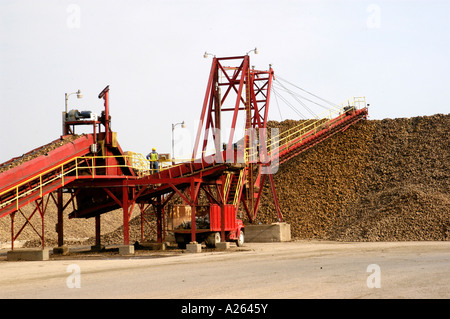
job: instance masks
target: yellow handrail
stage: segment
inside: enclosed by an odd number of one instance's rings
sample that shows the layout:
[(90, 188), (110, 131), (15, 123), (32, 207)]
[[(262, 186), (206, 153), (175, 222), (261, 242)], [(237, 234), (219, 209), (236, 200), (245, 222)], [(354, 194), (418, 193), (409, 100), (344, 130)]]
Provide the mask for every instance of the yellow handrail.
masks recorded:
[(236, 206), (238, 202), (239, 198), (240, 189), (242, 184), (244, 170), (240, 170), (239, 178), (238, 179), (238, 184), (237, 182), (234, 196), (233, 205)]
[(231, 177), (231, 173), (227, 173), (227, 174), (225, 182), (224, 187), (223, 193), (224, 191), (223, 197), (223, 201), (225, 201), (228, 191), (229, 186), (230, 188)]
[[(47, 170), (1, 192), (0, 197), (14, 190), (16, 195), (0, 204), (0, 209), (9, 205), (14, 202), (16, 202), (16, 209), (19, 209), (19, 200), (35, 191), (39, 190), (40, 198), (43, 194), (43, 188), (47, 185), (61, 179), (61, 186), (65, 185), (64, 177), (71, 176), (78, 179), (82, 172), (88, 170), (92, 171), (88, 175), (84, 174), (81, 176), (90, 176), (94, 179), (96, 170), (102, 168), (129, 168), (135, 170), (140, 177), (153, 173), (150, 167), (150, 161), (144, 158), (142, 154), (133, 153), (129, 155), (109, 156), (83, 156), (70, 159), (57, 166)], [(90, 161), (93, 165), (95, 160), (106, 159), (108, 158), (119, 158), (125, 160), (125, 164), (106, 165), (78, 166), (80, 160)], [(20, 188), (33, 181), (37, 181), (37, 185), (22, 192), (19, 192)], [(51, 172), (55, 173), (56, 176), (43, 181), (43, 177)], [(159, 171), (163, 171), (172, 166), (167, 166), (160, 167)], [(70, 163), (74, 163), (74, 167), (66, 169), (65, 168)], [(168, 161), (160, 161), (164, 163)]]
[[(282, 149), (296, 138), (303, 136), (308, 137), (306, 134), (310, 132), (314, 132), (331, 122), (335, 118), (345, 112), (347, 107), (354, 107), (356, 110), (366, 106), (366, 102), (365, 97), (353, 97), (355, 98), (349, 99), (340, 105), (323, 112), (314, 119), (308, 119), (299, 124), (284, 131), (275, 136), (271, 136), (268, 138), (266, 143), (269, 155), (271, 155), (273, 151)], [(254, 147), (246, 149), (251, 159), (254, 154), (250, 152), (257, 152)]]
[[(296, 134), (300, 136), (307, 132), (308, 132), (327, 122), (344, 113), (344, 108), (350, 106), (354, 106), (356, 109), (356, 104), (362, 102), (358, 99), (363, 99), (365, 105), (365, 97), (359, 98), (355, 98), (346, 101), (340, 105), (334, 108), (332, 108), (322, 113), (315, 118), (317, 119), (309, 119), (283, 132), (274, 138), (275, 137), (270, 137), (268, 140), (269, 147), (274, 144), (273, 140), (277, 137), (279, 147), (286, 145), (290, 141), (289, 138)], [(351, 105), (350, 102), (354, 102)]]

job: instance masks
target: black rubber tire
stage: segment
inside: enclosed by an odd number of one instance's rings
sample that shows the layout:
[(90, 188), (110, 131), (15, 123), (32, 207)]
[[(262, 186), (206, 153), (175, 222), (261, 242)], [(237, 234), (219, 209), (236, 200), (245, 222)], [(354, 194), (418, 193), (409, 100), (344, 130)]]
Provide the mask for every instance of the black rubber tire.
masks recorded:
[(220, 243), (221, 239), (221, 236), (219, 232), (215, 232), (210, 234), (209, 234), (205, 241), (206, 246), (210, 248), (215, 248), (217, 243)]
[(244, 245), (245, 239), (245, 235), (243, 230), (241, 230), (240, 233), (238, 240), (237, 239), (236, 244), (238, 247), (242, 247)]

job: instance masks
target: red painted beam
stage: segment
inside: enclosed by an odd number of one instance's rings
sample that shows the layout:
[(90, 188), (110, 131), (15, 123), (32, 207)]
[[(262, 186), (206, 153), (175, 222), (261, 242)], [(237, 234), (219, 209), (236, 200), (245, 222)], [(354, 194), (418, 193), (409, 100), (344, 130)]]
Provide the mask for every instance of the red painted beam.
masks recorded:
[(72, 158), (85, 155), (89, 153), (91, 144), (93, 144), (93, 135), (84, 135), (74, 141), (57, 148), (47, 153), (8, 170), (0, 174), (0, 193), (5, 190), (20, 184), (25, 181), (50, 169), (55, 168)]

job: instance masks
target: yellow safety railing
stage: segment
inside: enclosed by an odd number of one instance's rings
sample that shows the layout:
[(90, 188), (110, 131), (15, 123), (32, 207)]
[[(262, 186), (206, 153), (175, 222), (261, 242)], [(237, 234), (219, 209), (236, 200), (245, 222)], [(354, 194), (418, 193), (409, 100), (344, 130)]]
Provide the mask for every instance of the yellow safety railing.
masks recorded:
[[(15, 186), (12, 187), (0, 193), (0, 197), (10, 192), (15, 191), (15, 196), (4, 202), (0, 203), (0, 209), (9, 205), (12, 203), (16, 202), (16, 208), (19, 209), (19, 202), (20, 198), (25, 197), (34, 192), (39, 190), (41, 198), (43, 193), (43, 188), (47, 185), (52, 183), (57, 180), (61, 180), (61, 186), (65, 185), (64, 177), (72, 173), (72, 172), (76, 172), (75, 176), (78, 177), (77, 166), (75, 162), (75, 167), (70, 169), (64, 170), (64, 166), (74, 161), (74, 159), (71, 159), (57, 166), (45, 171), (38, 175), (28, 179)], [(37, 185), (24, 191), (20, 192), (21, 187), (33, 181), (38, 181)], [(47, 179), (43, 182), (43, 177), (52, 172), (56, 172), (55, 177)], [(57, 172), (60, 170), (59, 175)]]
[(226, 199), (226, 195), (227, 197), (228, 190), (231, 184), (231, 174), (233, 173), (227, 173), (226, 179), (225, 181), (224, 188), (223, 201), (227, 200)]
[[(305, 139), (311, 135), (306, 133), (314, 133), (321, 130), (334, 119), (352, 109), (359, 109), (366, 106), (366, 101), (365, 97), (356, 97), (349, 99), (343, 103), (320, 114), (315, 118), (302, 121), (301, 123), (282, 132), (275, 136), (267, 137), (267, 141), (266, 143), (269, 157), (274, 152), (287, 147), (294, 140), (303, 136)], [(248, 156), (245, 158), (254, 158), (257, 152), (254, 146), (247, 149)]]
[[(61, 181), (61, 187), (65, 186), (65, 181), (69, 178), (77, 179), (81, 176), (95, 178), (99, 169), (114, 168), (128, 168), (133, 169), (136, 174), (140, 177), (154, 173), (150, 168), (150, 161), (145, 158), (142, 154), (134, 153), (129, 153), (122, 156), (87, 156), (75, 157), (45, 171), (1, 192), (0, 198), (6, 194), (11, 193), (15, 194), (8, 199), (0, 203), (0, 209), (1, 209), (15, 202), (18, 210), (20, 199), (25, 197), (34, 192), (39, 191), (40, 197), (42, 197), (44, 187), (57, 181)], [(104, 165), (98, 165), (97, 161), (106, 159), (108, 158), (116, 158), (124, 161), (124, 164)], [(160, 161), (161, 166), (157, 171), (162, 171), (172, 167), (171, 163), (167, 166), (168, 160)], [(35, 185), (24, 190), (23, 186), (31, 183)], [(79, 166), (83, 162), (89, 163), (89, 166)], [(47, 177), (50, 173), (54, 173), (54, 177)]]
[(236, 206), (238, 202), (239, 198), (239, 195), (240, 191), (243, 181), (244, 170), (240, 170), (239, 179), (238, 177), (238, 182), (237, 182), (234, 196), (233, 205)]

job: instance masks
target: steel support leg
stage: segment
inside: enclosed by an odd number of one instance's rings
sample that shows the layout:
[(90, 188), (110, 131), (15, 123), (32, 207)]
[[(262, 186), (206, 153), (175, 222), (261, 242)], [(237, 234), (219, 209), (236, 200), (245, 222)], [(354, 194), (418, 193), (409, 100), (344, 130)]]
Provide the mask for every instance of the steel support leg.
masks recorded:
[(100, 215), (96, 215), (98, 216), (95, 216), (95, 245), (98, 247), (100, 247), (101, 243), (101, 219)]
[(191, 194), (190, 193), (191, 201), (191, 242), (196, 242), (196, 226), (195, 219), (196, 201), (197, 203), (195, 196), (195, 183), (194, 179), (192, 179), (190, 188)]
[(161, 197), (161, 195), (159, 195), (157, 199), (156, 211), (157, 223), (157, 241), (158, 243), (162, 243), (163, 239), (163, 225), (162, 221), (163, 211), (163, 207)]
[(63, 233), (63, 228), (64, 230), (63, 223), (63, 212), (64, 208), (63, 203), (63, 196), (62, 189), (58, 189), (57, 192), (57, 214), (58, 220), (57, 225), (58, 243), (58, 247), (62, 247), (64, 243), (63, 238), (64, 238)]
[(14, 250), (14, 242), (15, 238), (14, 233), (14, 221), (15, 215), (17, 211), (14, 211), (14, 212), (10, 214), (11, 222), (11, 250)]
[(273, 174), (268, 174), (269, 176), (270, 184), (273, 197), (274, 201), (274, 203), (278, 218), (279, 222), (282, 222), (283, 220), (281, 212), (279, 206), (279, 204), (276, 192), (275, 185), (273, 177)]
[(123, 187), (123, 199), (122, 203), (123, 211), (123, 233), (124, 245), (129, 245), (129, 210), (128, 191), (128, 187), (124, 186)]

